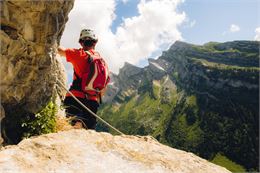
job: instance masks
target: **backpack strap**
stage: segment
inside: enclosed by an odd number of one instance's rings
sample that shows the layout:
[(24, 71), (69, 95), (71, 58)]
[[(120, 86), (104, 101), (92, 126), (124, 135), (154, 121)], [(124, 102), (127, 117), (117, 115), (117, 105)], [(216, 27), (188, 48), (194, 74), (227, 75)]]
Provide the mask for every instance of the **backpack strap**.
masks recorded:
[[(88, 86), (91, 81), (91, 80), (95, 74), (96, 69), (95, 69), (96, 67), (94, 61), (95, 60), (93, 56), (89, 51), (85, 51), (86, 54), (89, 55), (88, 61), (87, 61), (89, 64), (89, 68), (90, 72), (88, 76), (86, 81), (85, 86)], [(99, 103), (100, 103), (102, 102), (100, 93), (99, 93), (97, 90), (95, 95), (98, 97)], [(86, 98), (88, 95), (87, 93)]]
[(95, 64), (93, 63), (94, 61), (94, 59), (89, 51), (85, 51), (89, 56), (88, 60), (90, 71), (90, 72), (86, 81), (86, 84), (84, 85), (88, 85), (90, 81), (94, 74), (95, 70)]

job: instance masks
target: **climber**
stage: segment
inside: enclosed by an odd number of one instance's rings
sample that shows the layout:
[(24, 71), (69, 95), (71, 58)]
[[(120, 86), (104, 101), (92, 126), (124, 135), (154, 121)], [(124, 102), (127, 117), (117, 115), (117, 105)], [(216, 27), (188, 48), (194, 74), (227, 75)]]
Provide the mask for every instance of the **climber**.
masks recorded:
[[(98, 41), (98, 39), (94, 33), (94, 31), (89, 29), (83, 29), (80, 34), (79, 42), (82, 48), (78, 49), (65, 49), (61, 47), (58, 47), (58, 54), (61, 56), (66, 57), (67, 62), (72, 63), (74, 71), (73, 80), (72, 84), (69, 90), (72, 94), (93, 112), (96, 113), (101, 102), (101, 99), (104, 94), (105, 88), (109, 81), (108, 70), (107, 66), (105, 62), (100, 56), (100, 55), (95, 49), (96, 44)], [(67, 93), (64, 101), (64, 105), (66, 113), (66, 116), (72, 118), (71, 124), (76, 128), (95, 129), (97, 123), (96, 118), (88, 112), (68, 93)], [(99, 72), (102, 71), (102, 73)]]

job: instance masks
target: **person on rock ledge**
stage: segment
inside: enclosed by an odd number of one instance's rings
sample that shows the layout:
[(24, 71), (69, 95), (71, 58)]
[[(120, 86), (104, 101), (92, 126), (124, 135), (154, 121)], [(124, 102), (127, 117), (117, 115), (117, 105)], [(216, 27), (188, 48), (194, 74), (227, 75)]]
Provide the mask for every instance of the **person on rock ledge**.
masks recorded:
[[(107, 65), (103, 59), (97, 51), (95, 51), (95, 47), (98, 39), (93, 30), (89, 29), (83, 29), (80, 34), (79, 41), (82, 48), (76, 49), (65, 49), (61, 47), (58, 47), (58, 54), (61, 56), (66, 57), (67, 62), (72, 63), (74, 71), (73, 80), (72, 84), (70, 87), (69, 91), (81, 102), (93, 112), (96, 113), (101, 102), (107, 85), (110, 79), (108, 73), (109, 73)], [(71, 123), (75, 128), (95, 129), (97, 122), (96, 117), (94, 116), (83, 107), (72, 97), (70, 93), (67, 93), (64, 102), (65, 109), (67, 117), (71, 117), (72, 120)]]

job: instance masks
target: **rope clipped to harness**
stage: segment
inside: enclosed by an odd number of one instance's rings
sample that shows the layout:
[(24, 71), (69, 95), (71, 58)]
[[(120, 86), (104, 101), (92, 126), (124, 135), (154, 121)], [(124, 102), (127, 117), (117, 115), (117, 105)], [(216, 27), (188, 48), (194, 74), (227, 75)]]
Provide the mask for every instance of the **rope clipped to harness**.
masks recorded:
[(75, 100), (76, 101), (85, 109), (98, 119), (109, 127), (111, 128), (121, 135), (124, 135), (124, 133), (123, 133), (117, 129), (101, 118), (96, 114), (93, 112), (88, 108), (73, 95), (63, 84), (59, 79), (57, 79), (58, 83), (72, 96)]

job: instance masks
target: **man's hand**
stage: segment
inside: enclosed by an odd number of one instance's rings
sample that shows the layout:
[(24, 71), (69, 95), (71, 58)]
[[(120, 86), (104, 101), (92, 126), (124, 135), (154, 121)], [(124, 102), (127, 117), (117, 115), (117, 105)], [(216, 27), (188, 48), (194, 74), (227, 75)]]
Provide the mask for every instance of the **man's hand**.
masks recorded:
[(61, 56), (65, 57), (66, 56), (65, 49), (60, 47), (58, 47), (58, 54)]

